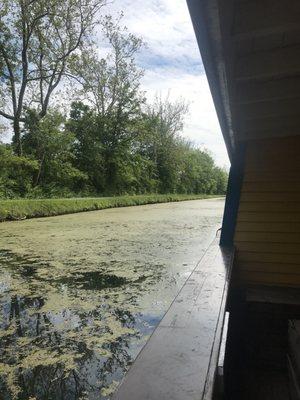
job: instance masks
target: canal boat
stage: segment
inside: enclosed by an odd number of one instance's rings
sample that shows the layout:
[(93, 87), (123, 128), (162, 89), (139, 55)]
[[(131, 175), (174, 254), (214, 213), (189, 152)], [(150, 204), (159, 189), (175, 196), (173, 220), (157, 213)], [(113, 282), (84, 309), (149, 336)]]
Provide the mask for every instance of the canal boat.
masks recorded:
[(300, 399), (300, 153), (300, 2), (296, 0), (188, 0), (188, 5), (221, 128), (227, 148), (231, 164), (223, 223), (220, 237), (216, 237), (178, 295), (125, 378), (115, 397), (120, 400), (183, 400), (218, 399), (293, 400)]

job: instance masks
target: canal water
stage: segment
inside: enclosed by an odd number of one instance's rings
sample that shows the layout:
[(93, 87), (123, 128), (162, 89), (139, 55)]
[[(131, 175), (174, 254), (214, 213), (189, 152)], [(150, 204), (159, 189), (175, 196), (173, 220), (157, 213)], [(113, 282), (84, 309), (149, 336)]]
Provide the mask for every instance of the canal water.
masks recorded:
[(0, 400), (43, 400), (109, 399), (126, 372), (208, 246), (221, 222), (224, 204), (223, 199), (212, 199), (122, 208), (0, 224)]

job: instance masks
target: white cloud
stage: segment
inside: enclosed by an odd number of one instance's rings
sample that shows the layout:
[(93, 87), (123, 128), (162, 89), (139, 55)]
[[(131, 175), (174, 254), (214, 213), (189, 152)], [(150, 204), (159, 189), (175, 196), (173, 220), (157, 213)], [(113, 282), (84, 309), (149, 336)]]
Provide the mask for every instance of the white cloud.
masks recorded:
[(124, 21), (129, 30), (144, 39), (148, 45), (141, 54), (138, 61), (145, 70), (145, 76), (143, 80), (143, 87), (147, 92), (150, 100), (157, 91), (165, 95), (170, 91), (170, 97), (184, 97), (190, 104), (190, 112), (186, 119), (184, 135), (197, 145), (205, 147), (211, 151), (219, 166), (228, 165), (228, 158), (215, 111), (195, 37), (192, 25), (185, 0), (145, 0), (141, 1), (131, 0), (115, 0), (108, 9), (117, 15), (120, 11), (124, 11)]

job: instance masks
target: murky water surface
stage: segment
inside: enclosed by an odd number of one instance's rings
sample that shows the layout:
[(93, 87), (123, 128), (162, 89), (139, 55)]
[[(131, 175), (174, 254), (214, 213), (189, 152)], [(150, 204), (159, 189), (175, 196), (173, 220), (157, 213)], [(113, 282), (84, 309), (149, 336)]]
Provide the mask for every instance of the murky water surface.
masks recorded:
[(203, 200), (116, 209), (0, 224), (0, 399), (45, 400), (109, 399), (120, 380), (158, 323), (206, 248), (221, 220), (224, 200)]

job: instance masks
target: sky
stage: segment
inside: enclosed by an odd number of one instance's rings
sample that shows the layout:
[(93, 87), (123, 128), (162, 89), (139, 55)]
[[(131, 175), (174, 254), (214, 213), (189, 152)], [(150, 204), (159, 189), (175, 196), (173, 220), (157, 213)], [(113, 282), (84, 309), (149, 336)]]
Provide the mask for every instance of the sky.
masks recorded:
[(128, 27), (129, 31), (141, 37), (147, 44), (138, 57), (138, 62), (145, 72), (142, 84), (149, 100), (153, 99), (156, 93), (161, 93), (163, 97), (170, 93), (170, 98), (182, 97), (189, 102), (190, 106), (183, 133), (195, 145), (209, 150), (218, 165), (228, 167), (229, 163), (226, 150), (208, 85), (188, 10), (185, 0), (115, 0), (107, 7), (110, 13), (117, 15), (122, 11), (124, 12), (123, 23)]
[[(138, 56), (137, 62), (145, 71), (142, 83), (142, 89), (146, 92), (146, 96), (150, 102), (156, 94), (166, 97), (169, 93), (170, 99), (184, 98), (189, 104), (189, 113), (185, 120), (183, 135), (198, 147), (208, 149), (219, 166), (229, 168), (229, 163), (226, 150), (214, 107), (197, 43), (186, 3), (186, 0), (110, 0), (104, 12), (111, 14), (117, 18), (122, 10), (124, 14), (123, 22), (127, 27), (129, 31), (142, 38), (146, 45)], [(101, 47), (101, 43), (99, 39), (99, 54), (106, 53), (107, 49)], [(6, 141), (10, 141), (10, 135), (1, 139)]]

